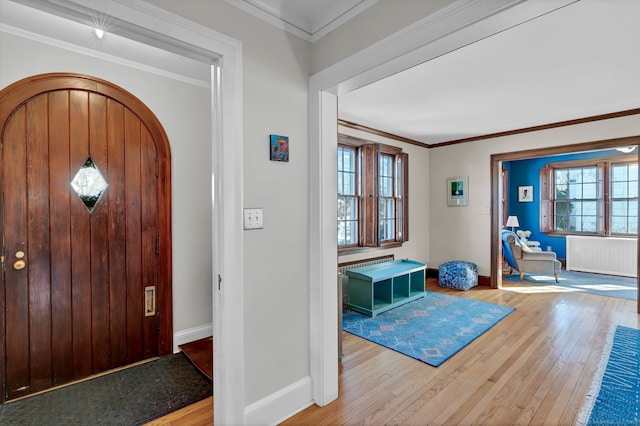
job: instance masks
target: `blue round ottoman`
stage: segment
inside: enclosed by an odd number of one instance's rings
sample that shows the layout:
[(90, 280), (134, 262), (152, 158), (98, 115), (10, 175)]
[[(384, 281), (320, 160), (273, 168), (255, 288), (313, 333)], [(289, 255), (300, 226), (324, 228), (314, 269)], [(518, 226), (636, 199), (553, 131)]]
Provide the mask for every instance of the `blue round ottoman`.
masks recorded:
[(478, 285), (478, 277), (477, 266), (475, 263), (464, 261), (450, 261), (439, 265), (439, 286), (447, 288), (452, 288), (462, 290), (467, 290)]

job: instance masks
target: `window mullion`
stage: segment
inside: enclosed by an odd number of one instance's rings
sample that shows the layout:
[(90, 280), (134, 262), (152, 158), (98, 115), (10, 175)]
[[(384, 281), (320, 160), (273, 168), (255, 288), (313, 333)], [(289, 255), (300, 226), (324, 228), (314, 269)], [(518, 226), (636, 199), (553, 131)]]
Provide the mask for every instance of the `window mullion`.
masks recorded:
[(361, 217), (362, 221), (361, 231), (362, 231), (361, 245), (367, 247), (377, 247), (377, 239), (376, 235), (377, 231), (377, 188), (376, 184), (377, 178), (377, 149), (375, 144), (362, 146), (362, 171), (361, 175), (363, 180), (362, 185), (363, 194), (362, 195), (362, 205), (363, 205)]
[(596, 231), (598, 235), (610, 235), (611, 231), (610, 232), (611, 216), (610, 189), (611, 181), (609, 163), (603, 162), (597, 164), (597, 215), (597, 222)]
[(374, 236), (375, 246), (379, 247), (381, 246), (380, 231), (380, 219), (379, 215), (380, 209), (380, 184), (379, 180), (380, 176), (379, 163), (380, 155), (380, 144), (375, 144), (375, 158), (373, 162), (375, 169), (372, 173), (374, 180), (374, 188), (373, 192), (374, 196), (374, 212), (372, 217), (374, 224)]

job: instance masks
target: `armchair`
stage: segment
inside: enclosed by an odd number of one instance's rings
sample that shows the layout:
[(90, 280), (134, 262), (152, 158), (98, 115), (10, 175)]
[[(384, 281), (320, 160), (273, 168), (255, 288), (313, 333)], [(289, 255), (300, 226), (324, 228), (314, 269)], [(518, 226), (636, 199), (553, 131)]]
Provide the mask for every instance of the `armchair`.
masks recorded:
[(555, 252), (544, 252), (539, 249), (534, 250), (521, 241), (519, 237), (514, 232), (507, 230), (502, 230), (502, 237), (503, 254), (510, 267), (519, 271), (521, 281), (526, 273), (553, 274), (557, 283), (561, 267), (561, 263), (557, 260)]

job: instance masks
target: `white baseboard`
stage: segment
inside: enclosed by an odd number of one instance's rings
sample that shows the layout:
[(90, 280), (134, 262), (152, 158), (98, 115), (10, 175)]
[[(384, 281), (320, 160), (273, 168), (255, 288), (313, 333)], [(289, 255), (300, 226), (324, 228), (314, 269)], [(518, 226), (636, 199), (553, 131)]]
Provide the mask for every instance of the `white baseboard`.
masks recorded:
[(275, 425), (308, 407), (314, 403), (312, 392), (312, 383), (311, 376), (308, 376), (246, 407), (245, 408), (245, 425)]
[(173, 339), (174, 345), (173, 351), (176, 353), (179, 351), (178, 346), (187, 343), (197, 340), (203, 339), (209, 337), (213, 335), (213, 323), (207, 324), (176, 332)]

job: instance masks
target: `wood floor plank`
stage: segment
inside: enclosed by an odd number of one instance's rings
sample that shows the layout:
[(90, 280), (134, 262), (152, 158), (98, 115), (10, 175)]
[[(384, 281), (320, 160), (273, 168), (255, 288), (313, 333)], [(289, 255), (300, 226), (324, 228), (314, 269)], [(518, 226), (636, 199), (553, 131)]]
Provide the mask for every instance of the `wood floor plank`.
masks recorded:
[(145, 424), (145, 426), (206, 426), (213, 425), (213, 414), (214, 404), (213, 395), (189, 406), (170, 414)]
[[(516, 424), (575, 424), (584, 403), (611, 327), (619, 324), (637, 328), (636, 302), (573, 292), (547, 291), (543, 288), (508, 282), (501, 291), (478, 287), (465, 292), (439, 288), (436, 281), (429, 280), (427, 286), (428, 290), (515, 307), (516, 311), (439, 367), (435, 368), (407, 357), (409, 365), (399, 360), (404, 356), (394, 353), (393, 358), (376, 349), (376, 344), (344, 334), (345, 347), (340, 380), (340, 400), (321, 408), (316, 406), (310, 407), (282, 423), (286, 425), (331, 424), (477, 424), (495, 425)], [(364, 378), (373, 376), (372, 368), (387, 373), (389, 382), (374, 388)], [(388, 363), (394, 363), (398, 371), (393, 375)]]
[[(457, 424), (510, 425), (572, 425), (576, 423), (613, 328), (618, 324), (639, 329), (639, 317), (636, 312), (636, 302), (575, 292), (563, 292), (517, 283), (506, 283), (501, 291), (478, 287), (465, 292), (438, 287), (436, 280), (428, 279), (427, 290), (514, 307), (515, 311), (439, 367), (433, 367), (350, 334), (343, 333), (343, 356), (339, 372), (339, 399), (323, 407), (311, 406), (283, 422), (283, 426), (364, 424), (373, 425)], [(213, 402), (211, 398), (211, 407), (200, 406), (190, 411), (172, 413), (175, 418), (159, 425), (212, 424), (198, 422), (213, 419)]]
[(183, 352), (196, 368), (211, 380), (213, 380), (213, 337), (208, 337), (187, 343), (179, 346), (179, 349)]

